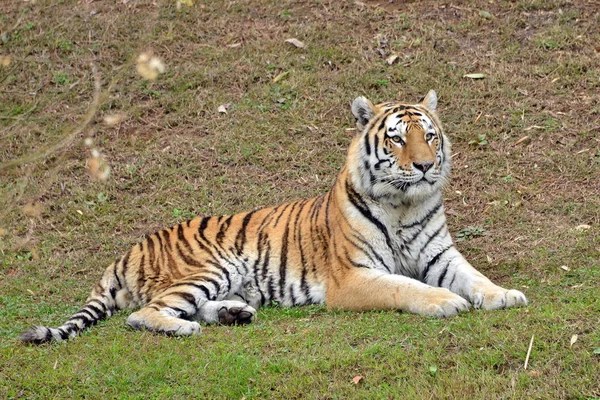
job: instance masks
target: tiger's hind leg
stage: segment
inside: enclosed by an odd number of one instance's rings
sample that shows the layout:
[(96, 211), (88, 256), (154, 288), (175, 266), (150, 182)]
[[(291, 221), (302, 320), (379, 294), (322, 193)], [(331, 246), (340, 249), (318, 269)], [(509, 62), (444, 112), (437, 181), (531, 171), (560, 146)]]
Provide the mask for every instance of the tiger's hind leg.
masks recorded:
[(214, 278), (196, 277), (188, 277), (170, 286), (162, 293), (154, 297), (146, 306), (130, 315), (127, 321), (128, 325), (134, 329), (146, 329), (153, 332), (177, 336), (194, 335), (202, 333), (200, 325), (196, 320), (204, 321), (208, 323), (237, 324), (249, 324), (257, 311), (243, 301), (233, 300), (215, 300), (219, 297), (226, 296), (229, 288), (228, 284), (214, 279)]

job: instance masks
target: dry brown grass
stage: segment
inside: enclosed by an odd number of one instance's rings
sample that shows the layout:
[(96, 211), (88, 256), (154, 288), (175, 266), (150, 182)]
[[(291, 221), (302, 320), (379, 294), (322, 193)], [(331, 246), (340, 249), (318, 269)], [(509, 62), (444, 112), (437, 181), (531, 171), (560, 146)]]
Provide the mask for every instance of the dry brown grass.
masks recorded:
[[(0, 2), (0, 272), (0, 330), (5, 338), (1, 357), (8, 368), (1, 373), (0, 394), (17, 397), (148, 395), (167, 396), (321, 398), (423, 396), (455, 398), (592, 398), (600, 396), (596, 373), (600, 360), (592, 351), (600, 346), (598, 281), (600, 197), (599, 9), (593, 2), (525, 0), (515, 2), (475, 1), (464, 4), (425, 2), (242, 1), (202, 2), (178, 9), (175, 2), (118, 1), (106, 2), (40, 0)], [(452, 231), (468, 238), (458, 246), (478, 267), (503, 284), (522, 287), (533, 303), (525, 312), (477, 313), (447, 321), (431, 321), (392, 313), (330, 314), (321, 309), (265, 310), (256, 326), (246, 330), (207, 329), (201, 341), (173, 341), (126, 332), (119, 316), (67, 347), (28, 349), (14, 343), (17, 333), (33, 323), (58, 323), (82, 301), (108, 261), (149, 232), (197, 214), (226, 214), (326, 192), (343, 162), (352, 124), (348, 103), (360, 94), (379, 102), (394, 98), (416, 100), (432, 87), (439, 93), (442, 122), (454, 143), (454, 180), (445, 197)], [(150, 82), (139, 76), (134, 65), (140, 53), (149, 51), (164, 61), (166, 70)], [(107, 180), (93, 180), (89, 173), (95, 148), (111, 168)], [(536, 335), (528, 372), (521, 369), (532, 332)], [(295, 37), (307, 45), (303, 50), (284, 41)], [(131, 343), (144, 360), (125, 354)], [(462, 77), (468, 73), (485, 73), (481, 81)], [(106, 116), (120, 115), (118, 123), (105, 123)], [(107, 355), (113, 359), (97, 366), (93, 361)], [(568, 339), (576, 332), (580, 339), (570, 348)], [(355, 375), (366, 376), (357, 386), (350, 382)], [(399, 60), (391, 66), (385, 60), (395, 53)], [(480, 228), (484, 235), (471, 237), (472, 227)], [(222, 104), (230, 104), (226, 114), (217, 111)], [(83, 383), (72, 379), (83, 370)], [(51, 367), (58, 358), (64, 369)], [(277, 347), (263, 338), (277, 338)]]

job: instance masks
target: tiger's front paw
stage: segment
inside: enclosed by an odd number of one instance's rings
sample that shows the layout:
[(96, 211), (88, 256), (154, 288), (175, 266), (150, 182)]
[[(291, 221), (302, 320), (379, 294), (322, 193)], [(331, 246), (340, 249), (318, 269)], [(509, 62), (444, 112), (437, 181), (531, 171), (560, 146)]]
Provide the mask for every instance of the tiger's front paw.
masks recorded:
[(410, 311), (418, 314), (439, 317), (449, 317), (468, 310), (471, 305), (466, 299), (444, 288), (434, 288), (432, 287), (425, 290), (422, 297), (416, 298), (411, 306)]
[(527, 299), (523, 293), (517, 290), (509, 290), (496, 286), (495, 288), (491, 289), (475, 291), (472, 296), (471, 301), (475, 308), (482, 308), (486, 310), (492, 310), (526, 306), (528, 303)]

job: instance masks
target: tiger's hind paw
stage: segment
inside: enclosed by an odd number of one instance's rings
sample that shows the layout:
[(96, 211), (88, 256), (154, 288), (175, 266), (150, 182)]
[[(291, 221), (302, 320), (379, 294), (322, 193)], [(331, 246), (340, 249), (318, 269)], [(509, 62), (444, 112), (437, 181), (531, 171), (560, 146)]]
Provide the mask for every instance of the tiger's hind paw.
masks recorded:
[(219, 323), (225, 325), (243, 325), (251, 323), (253, 318), (256, 313), (255, 309), (251, 307), (246, 305), (245, 307), (230, 307), (224, 306), (219, 309), (218, 312)]

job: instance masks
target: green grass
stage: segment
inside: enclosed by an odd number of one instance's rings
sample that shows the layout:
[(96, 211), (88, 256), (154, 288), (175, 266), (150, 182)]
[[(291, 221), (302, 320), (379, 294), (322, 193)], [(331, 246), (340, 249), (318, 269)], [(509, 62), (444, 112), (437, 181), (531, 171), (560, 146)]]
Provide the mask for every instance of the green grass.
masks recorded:
[[(0, 70), (0, 398), (409, 398), (600, 399), (600, 295), (600, 199), (600, 154), (598, 143), (600, 74), (597, 65), (600, 15), (591, 4), (543, 0), (511, 2), (472, 1), (468, 5), (367, 1), (365, 6), (351, 2), (200, 2), (177, 9), (175, 2), (94, 2), (75, 6), (74, 0), (0, 3), (0, 56), (10, 56), (10, 63)], [(438, 90), (442, 122), (453, 143), (454, 181), (445, 194), (449, 225), (465, 257), (499, 284), (524, 291), (530, 300), (529, 308), (494, 312), (473, 311), (451, 319), (439, 320), (394, 312), (336, 313), (320, 306), (289, 309), (270, 307), (259, 310), (257, 323), (246, 327), (206, 326), (200, 338), (167, 338), (125, 328), (126, 312), (121, 312), (66, 344), (36, 347), (23, 346), (15, 338), (33, 324), (59, 325), (82, 304), (106, 265), (146, 234), (196, 215), (229, 214), (326, 192), (342, 165), (354, 122), (348, 104), (360, 94), (378, 102), (396, 98), (415, 102), (431, 88)], [(150, 49), (166, 63), (166, 71), (154, 82), (142, 80), (133, 64), (140, 52)], [(91, 149), (83, 143), (88, 136), (112, 168), (107, 181), (92, 180), (85, 167)], [(114, 84), (88, 125), (75, 135), (94, 99), (95, 76), (104, 92)], [(119, 113), (126, 117), (115, 126), (103, 123), (104, 116)], [(294, 36), (308, 46), (300, 50), (283, 41)], [(531, 335), (535, 336), (527, 370), (523, 366)], [(485, 80), (463, 79), (467, 73), (484, 73)], [(390, 66), (385, 58), (397, 53), (399, 61)], [(229, 103), (228, 114), (217, 113), (218, 106)]]

